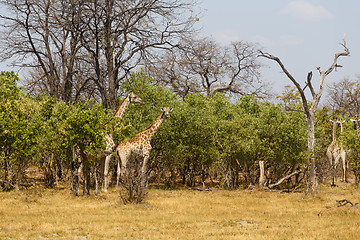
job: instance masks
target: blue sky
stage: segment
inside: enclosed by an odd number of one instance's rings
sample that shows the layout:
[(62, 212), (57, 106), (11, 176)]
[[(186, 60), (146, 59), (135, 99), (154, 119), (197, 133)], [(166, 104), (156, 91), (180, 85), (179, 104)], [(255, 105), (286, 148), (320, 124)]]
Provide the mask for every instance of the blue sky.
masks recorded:
[[(340, 43), (344, 34), (350, 53), (350, 57), (344, 57), (339, 59), (338, 63), (345, 66), (333, 72), (325, 79), (328, 84), (348, 77), (355, 80), (360, 73), (360, 1), (356, 0), (256, 0), (249, 1), (233, 0), (204, 0), (201, 4), (203, 15), (200, 19), (200, 23), (204, 35), (210, 36), (222, 44), (227, 44), (233, 41), (241, 41), (257, 42), (269, 53), (280, 58), (290, 72), (299, 83), (304, 83), (308, 72), (313, 70), (313, 83), (317, 82), (319, 75), (315, 67), (327, 69), (333, 61), (335, 53), (344, 51)], [(291, 85), (290, 81), (281, 71), (278, 65), (272, 61), (264, 58), (260, 61), (267, 65), (261, 70), (263, 79), (272, 83), (274, 93), (280, 94), (284, 85)]]

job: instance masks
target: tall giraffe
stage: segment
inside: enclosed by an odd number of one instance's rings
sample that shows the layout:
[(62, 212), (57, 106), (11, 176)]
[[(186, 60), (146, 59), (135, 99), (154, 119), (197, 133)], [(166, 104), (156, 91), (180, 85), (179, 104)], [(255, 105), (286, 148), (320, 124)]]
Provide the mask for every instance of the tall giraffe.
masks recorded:
[(332, 172), (332, 186), (335, 186), (335, 172), (337, 161), (338, 161), (340, 156), (339, 151), (339, 147), (336, 138), (336, 132), (337, 126), (338, 124), (336, 120), (330, 120), (333, 124), (332, 137), (332, 141), (328, 148), (327, 147), (326, 155), (330, 163), (331, 168)]
[[(346, 160), (346, 151), (342, 145), (341, 144), (340, 148), (336, 138), (336, 131), (338, 124), (340, 124), (341, 130), (342, 133), (343, 131), (343, 125), (344, 121), (329, 120), (333, 123), (332, 140), (332, 141), (328, 148), (327, 147), (326, 155), (330, 163), (331, 168), (332, 172), (332, 186), (335, 186), (335, 174), (337, 165), (341, 157), (343, 165), (345, 166)], [(345, 182), (346, 174), (346, 168), (343, 167), (343, 179)]]
[[(116, 146), (113, 139), (113, 134), (111, 130), (110, 132), (105, 134), (104, 138), (106, 142), (106, 148), (104, 152), (104, 157), (102, 158), (103, 172), (102, 170), (103, 178), (102, 191), (106, 193), (108, 188), (109, 182), (109, 167), (112, 156), (112, 152), (113, 152)], [(130, 92), (121, 103), (115, 112), (113, 117), (106, 123), (101, 127), (106, 127), (110, 121), (114, 118), (120, 119), (119, 120), (116, 124), (116, 126), (120, 125), (127, 109), (130, 103), (137, 103), (144, 104), (144, 103), (141, 98), (140, 98), (135, 94), (132, 92)]]
[[(131, 157), (135, 155), (140, 157), (143, 161), (142, 160), (141, 172), (141, 176), (145, 177), (147, 162), (150, 156), (150, 153), (152, 149), (151, 141), (161, 125), (163, 123), (164, 119), (168, 118), (170, 113), (174, 109), (167, 107), (165, 108), (161, 108), (162, 112), (148, 128), (140, 132), (132, 139), (127, 141), (123, 141), (117, 146), (116, 150), (118, 158), (118, 176), (117, 183), (119, 183), (119, 177), (124, 175), (128, 162), (131, 161)], [(121, 162), (121, 168), (119, 167)]]

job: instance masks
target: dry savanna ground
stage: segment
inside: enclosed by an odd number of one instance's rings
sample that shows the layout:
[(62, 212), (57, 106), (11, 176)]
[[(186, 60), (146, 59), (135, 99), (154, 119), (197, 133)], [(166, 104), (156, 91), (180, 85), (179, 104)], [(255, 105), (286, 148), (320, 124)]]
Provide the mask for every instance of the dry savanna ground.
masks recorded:
[(360, 205), (337, 207), (337, 200), (346, 199), (356, 203), (360, 202), (360, 190), (354, 185), (343, 185), (333, 188), (322, 186), (318, 195), (314, 196), (306, 196), (302, 193), (282, 193), (259, 191), (234, 191), (216, 190), (207, 192), (183, 189), (167, 190), (156, 188), (150, 189), (146, 202), (136, 205), (120, 205), (119, 194), (114, 188), (108, 194), (74, 197), (66, 189), (48, 190), (35, 189), (16, 192), (0, 192), (0, 239), (359, 239), (360, 233)]

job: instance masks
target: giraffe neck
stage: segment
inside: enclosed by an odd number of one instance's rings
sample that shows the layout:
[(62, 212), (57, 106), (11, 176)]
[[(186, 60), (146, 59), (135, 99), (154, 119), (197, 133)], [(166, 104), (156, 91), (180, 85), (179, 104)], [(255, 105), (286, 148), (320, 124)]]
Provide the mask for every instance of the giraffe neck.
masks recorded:
[(334, 120), (333, 126), (332, 139), (333, 143), (334, 142), (336, 141), (336, 134), (337, 124)]
[(130, 101), (129, 94), (128, 94), (119, 106), (115, 113), (114, 112), (114, 117), (119, 118), (121, 123), (121, 121), (125, 114), (125, 112), (127, 109), (130, 103)]
[(164, 119), (163, 116), (162, 118), (163, 113), (159, 115), (149, 128), (148, 128), (142, 132), (142, 134), (147, 140), (151, 141), (161, 125)]
[(109, 121), (104, 124), (103, 124), (101, 128), (106, 127), (113, 119), (114, 118), (119, 118), (119, 120), (116, 126), (120, 125), (127, 109), (130, 103), (130, 101), (129, 94), (128, 94), (119, 106), (117, 110), (115, 111), (114, 115)]

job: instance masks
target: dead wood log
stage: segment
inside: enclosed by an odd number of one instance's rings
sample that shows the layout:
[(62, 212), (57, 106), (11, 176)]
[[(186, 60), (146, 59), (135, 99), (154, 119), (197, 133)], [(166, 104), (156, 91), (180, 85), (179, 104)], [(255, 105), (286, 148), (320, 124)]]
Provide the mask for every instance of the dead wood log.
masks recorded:
[(279, 180), (278, 182), (273, 184), (269, 184), (268, 187), (270, 189), (279, 185), (286, 180), (290, 178), (295, 175), (299, 174), (302, 172), (299, 170), (297, 170), (292, 173)]

